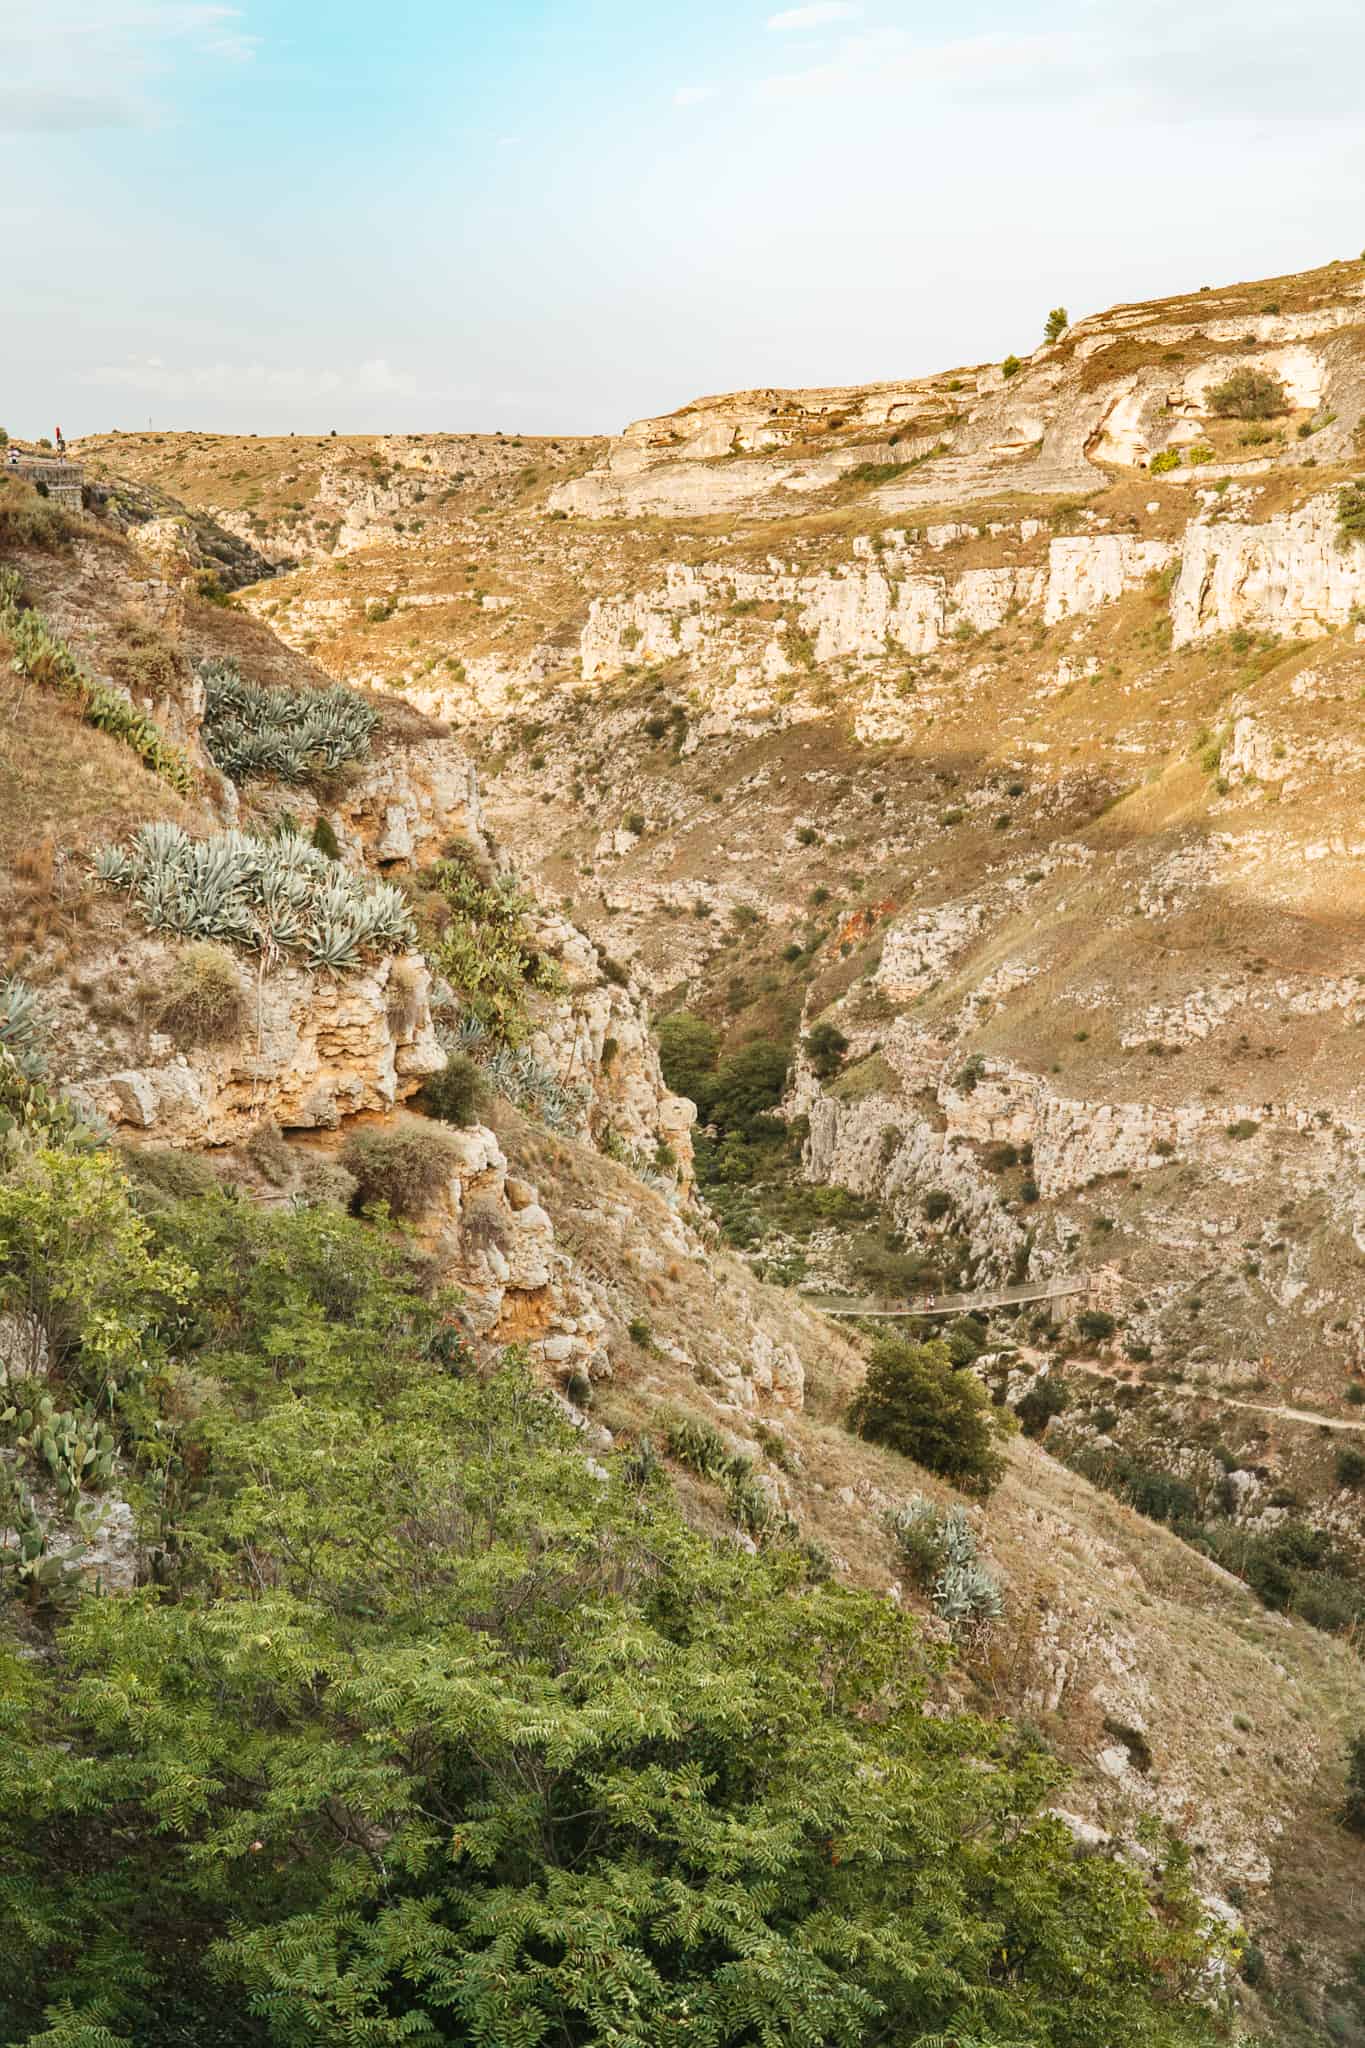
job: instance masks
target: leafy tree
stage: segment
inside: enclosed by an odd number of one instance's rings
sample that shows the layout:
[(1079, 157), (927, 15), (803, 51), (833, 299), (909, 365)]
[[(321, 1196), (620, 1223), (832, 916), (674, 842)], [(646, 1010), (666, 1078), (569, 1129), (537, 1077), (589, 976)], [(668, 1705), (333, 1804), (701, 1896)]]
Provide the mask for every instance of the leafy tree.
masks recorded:
[(729, 1055), (719, 1066), (711, 1093), (710, 1116), (722, 1129), (748, 1137), (761, 1136), (766, 1114), (780, 1102), (790, 1068), (787, 1049), (771, 1041), (756, 1040)]
[(832, 1022), (825, 1020), (814, 1025), (804, 1039), (803, 1048), (817, 1078), (824, 1080), (830, 1079), (838, 1072), (849, 1045), (848, 1039)]
[(1290, 408), (1284, 385), (1272, 375), (1248, 365), (1234, 370), (1226, 380), (1208, 390), (1206, 397), (1209, 411), (1219, 415), (1249, 421), (1269, 419), (1286, 413)]
[[(515, 1355), (480, 1375), (455, 1337), (455, 1305), (425, 1292), (423, 1266), (395, 1235), (331, 1209), (265, 1211), (218, 1192), (137, 1216), (115, 1175), (94, 1182), (128, 1275), (99, 1299), (125, 1303), (157, 1368), (123, 1433), (128, 1479), (152, 1566), (142, 1590), (49, 1618), (40, 1656), (0, 1608), (0, 2039), (29, 2047), (432, 2048), (451, 2041), (710, 2048), (805, 2042), (848, 2048), (933, 2037), (1040, 2048), (1211, 2048), (1200, 1906), (1177, 1848), (1150, 1871), (1080, 1854), (1049, 1805), (1062, 1773), (1004, 1725), (924, 1709), (934, 1669), (910, 1620), (873, 1595), (820, 1582), (780, 1544), (750, 1557), (689, 1529), (647, 1459), (618, 1457), (605, 1485)], [(64, 1185), (84, 1216), (92, 1185), (47, 1172), (48, 1203)]]
[(700, 1111), (705, 1114), (719, 1049), (719, 1035), (714, 1026), (686, 1011), (675, 1011), (661, 1020), (656, 1028), (662, 1073), (670, 1090), (696, 1102)]
[[(108, 1404), (126, 1385), (140, 1381), (155, 1356), (154, 1318), (166, 1299), (183, 1300), (190, 1294), (195, 1276), (178, 1256), (154, 1251), (149, 1225), (132, 1209), (125, 1183), (112, 1154), (74, 1151), (48, 1144), (23, 1153), (7, 1179), (0, 1182), (0, 1307), (18, 1316), (40, 1341), (36, 1348), (76, 1396)], [(36, 1372), (44, 1361), (37, 1354), (30, 1363)]]
[(1067, 309), (1063, 306), (1057, 306), (1050, 310), (1045, 323), (1045, 342), (1050, 345), (1058, 342), (1070, 323)]
[(988, 1494), (1003, 1475), (1004, 1460), (996, 1444), (1002, 1426), (981, 1384), (969, 1370), (955, 1370), (948, 1346), (941, 1339), (917, 1345), (898, 1338), (885, 1338), (873, 1347), (864, 1383), (850, 1410), (850, 1424), (859, 1434), (899, 1452), (972, 1493)]

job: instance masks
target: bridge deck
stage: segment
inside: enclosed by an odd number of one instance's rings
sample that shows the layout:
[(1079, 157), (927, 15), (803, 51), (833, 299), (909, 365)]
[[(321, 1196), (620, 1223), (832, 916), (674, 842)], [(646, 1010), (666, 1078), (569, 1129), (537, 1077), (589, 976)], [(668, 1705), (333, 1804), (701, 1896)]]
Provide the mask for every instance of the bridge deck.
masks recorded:
[(1087, 1293), (1090, 1285), (1088, 1278), (1083, 1276), (1042, 1284), (1033, 1284), (932, 1298), (899, 1309), (887, 1309), (837, 1298), (803, 1297), (807, 1304), (832, 1317), (879, 1319), (924, 1319), (955, 1316), (983, 1309), (1007, 1307), (1065, 1298)]

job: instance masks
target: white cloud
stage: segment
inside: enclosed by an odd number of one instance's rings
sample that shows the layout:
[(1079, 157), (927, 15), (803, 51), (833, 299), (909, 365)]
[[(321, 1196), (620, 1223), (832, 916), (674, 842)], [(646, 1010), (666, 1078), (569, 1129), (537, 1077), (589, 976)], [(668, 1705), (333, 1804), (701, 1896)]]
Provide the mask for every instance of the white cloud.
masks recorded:
[(243, 9), (211, 0), (141, 0), (141, 4), (123, 4), (123, 0), (70, 0), (66, 6), (47, 0), (2, 0), (0, 14), (0, 132), (69, 131), (153, 124), (159, 117), (159, 101), (170, 93), (177, 68), (191, 62), (242, 67), (254, 57), (261, 40), (247, 31)]
[(766, 25), (772, 31), (806, 30), (855, 19), (862, 15), (862, 7), (847, 0), (813, 0), (813, 4), (804, 5), (782, 11), (769, 17)]
[(372, 359), (347, 370), (324, 367), (218, 363), (177, 367), (156, 356), (141, 356), (93, 368), (80, 381), (92, 387), (143, 392), (171, 400), (212, 399), (413, 397), (419, 394), (418, 380), (408, 372), (394, 368), (385, 357)]
[[(1009, 101), (1034, 109), (1101, 105), (1157, 121), (1171, 118), (1174, 110), (1206, 120), (1331, 116), (1359, 106), (1355, 73), (1346, 65), (1325, 76), (1312, 63), (1312, 53), (1344, 18), (1342, 0), (1264, 0), (1256, 10), (1232, 9), (1232, 0), (1151, 0), (1139, 19), (1116, 14), (1106, 22), (1084, 9), (1037, 26), (934, 39), (902, 27), (869, 28), (843, 35), (815, 64), (762, 79), (754, 89), (761, 100), (895, 93), (919, 92), (960, 108), (969, 100)], [(1235, 21), (1235, 55), (1212, 72), (1201, 62), (1208, 49), (1231, 39)], [(812, 8), (772, 17), (769, 26), (808, 26)]]
[(685, 85), (677, 88), (673, 95), (673, 104), (681, 108), (700, 104), (715, 97), (719, 89), (713, 86)]

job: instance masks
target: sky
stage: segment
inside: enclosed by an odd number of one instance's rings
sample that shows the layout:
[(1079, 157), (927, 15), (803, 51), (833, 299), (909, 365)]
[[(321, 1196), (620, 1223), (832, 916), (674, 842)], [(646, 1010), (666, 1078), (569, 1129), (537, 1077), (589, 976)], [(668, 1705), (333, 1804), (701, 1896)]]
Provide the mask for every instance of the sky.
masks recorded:
[(242, 432), (409, 431), (606, 432), (713, 391), (912, 376), (1033, 348), (1053, 304), (1079, 315), (1117, 302), (1314, 266), (1365, 247), (1365, 8), (1350, 0), (759, 0), (386, 0), (0, 0), (0, 213), (7, 303), (0, 321), (0, 425), (20, 436), (154, 426)]

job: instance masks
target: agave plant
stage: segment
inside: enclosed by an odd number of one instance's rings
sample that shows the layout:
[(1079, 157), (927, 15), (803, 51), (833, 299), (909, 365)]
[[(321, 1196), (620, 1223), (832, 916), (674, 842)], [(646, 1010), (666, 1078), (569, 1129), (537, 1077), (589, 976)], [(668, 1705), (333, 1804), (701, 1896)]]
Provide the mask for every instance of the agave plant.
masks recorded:
[(339, 685), (317, 692), (262, 685), (243, 677), (234, 661), (202, 661), (197, 672), (206, 694), (202, 736), (212, 759), (235, 783), (263, 777), (293, 784), (336, 771), (368, 755), (379, 716), (354, 693)]
[(41, 1046), (46, 1032), (46, 1019), (37, 993), (19, 977), (0, 978), (0, 1046), (10, 1057), (26, 1079), (37, 1080), (44, 1073), (46, 1064)]
[(312, 965), (340, 970), (357, 965), (364, 957), (401, 951), (414, 942), (414, 930), (405, 899), (393, 885), (350, 874), (295, 835), (264, 841), (234, 830), (197, 840), (173, 824), (160, 821), (141, 827), (128, 850), (108, 846), (95, 855), (94, 871), (100, 881), (127, 888), (150, 929), (271, 952), (302, 954)]

